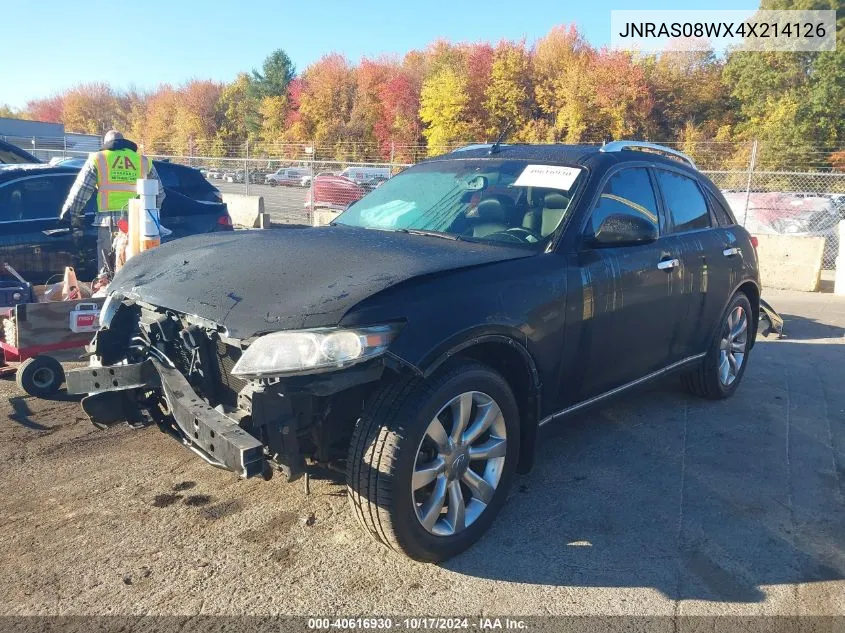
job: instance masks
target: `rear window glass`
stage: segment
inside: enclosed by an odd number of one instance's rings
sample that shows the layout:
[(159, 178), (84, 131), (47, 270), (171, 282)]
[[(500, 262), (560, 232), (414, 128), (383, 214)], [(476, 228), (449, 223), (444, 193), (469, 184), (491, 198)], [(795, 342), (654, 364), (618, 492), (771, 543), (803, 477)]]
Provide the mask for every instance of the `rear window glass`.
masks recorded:
[(716, 197), (708, 193), (708, 199), (719, 226), (730, 226), (734, 224), (734, 222), (729, 213)]
[(703, 195), (697, 183), (692, 179), (677, 173), (658, 169), (657, 178), (675, 232), (681, 232), (706, 228), (711, 226), (709, 211)]
[(156, 165), (156, 171), (163, 186), (169, 188), (175, 189), (179, 187), (179, 180), (174, 170), (168, 167), (163, 166), (159, 164), (160, 165)]

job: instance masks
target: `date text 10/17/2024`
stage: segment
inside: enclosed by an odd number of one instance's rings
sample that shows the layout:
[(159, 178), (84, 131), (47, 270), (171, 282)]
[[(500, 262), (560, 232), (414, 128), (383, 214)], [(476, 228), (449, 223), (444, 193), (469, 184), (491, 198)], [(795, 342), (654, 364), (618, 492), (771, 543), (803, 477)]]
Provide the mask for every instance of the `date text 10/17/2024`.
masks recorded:
[(527, 623), (522, 620), (509, 618), (489, 617), (468, 618), (464, 617), (449, 618), (439, 617), (408, 617), (399, 619), (355, 617), (357, 618), (308, 618), (307, 625), (309, 629), (320, 630), (389, 630), (393, 629), (416, 630), (465, 630), (469, 629), (484, 630), (527, 630)]

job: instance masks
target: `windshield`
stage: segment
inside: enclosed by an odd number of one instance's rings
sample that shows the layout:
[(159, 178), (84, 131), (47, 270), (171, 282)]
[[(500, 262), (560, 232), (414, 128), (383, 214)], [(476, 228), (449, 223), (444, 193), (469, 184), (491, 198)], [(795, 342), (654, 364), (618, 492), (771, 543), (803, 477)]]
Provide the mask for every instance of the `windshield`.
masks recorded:
[(476, 159), (435, 161), (417, 165), (390, 179), (349, 208), (335, 220), (337, 224), (384, 230), (405, 230), (433, 232), (471, 239), (533, 244), (539, 242), (553, 233), (570, 211), (571, 200), (584, 178), (584, 170), (579, 167), (533, 163), (523, 160), (504, 160)]

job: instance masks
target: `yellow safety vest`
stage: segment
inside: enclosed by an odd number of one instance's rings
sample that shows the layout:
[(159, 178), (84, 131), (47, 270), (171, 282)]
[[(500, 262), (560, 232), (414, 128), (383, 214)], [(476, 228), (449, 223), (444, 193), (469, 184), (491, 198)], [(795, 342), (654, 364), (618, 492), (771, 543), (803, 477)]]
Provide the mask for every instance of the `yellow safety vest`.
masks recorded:
[(136, 181), (141, 178), (145, 178), (150, 170), (150, 163), (148, 158), (129, 148), (119, 150), (102, 150), (93, 154), (92, 158), (96, 161), (98, 182), (97, 187), (98, 191), (97, 195), (98, 215), (106, 215), (115, 216), (125, 212), (129, 200), (136, 198)]

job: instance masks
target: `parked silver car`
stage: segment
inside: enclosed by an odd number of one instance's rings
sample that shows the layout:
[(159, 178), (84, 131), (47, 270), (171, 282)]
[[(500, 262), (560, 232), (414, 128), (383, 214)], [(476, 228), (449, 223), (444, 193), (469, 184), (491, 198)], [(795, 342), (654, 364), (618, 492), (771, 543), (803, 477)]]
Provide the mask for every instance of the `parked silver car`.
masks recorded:
[(311, 175), (310, 170), (305, 168), (280, 168), (275, 172), (266, 176), (265, 183), (271, 186), (283, 185), (292, 186), (300, 186), (303, 178)]

